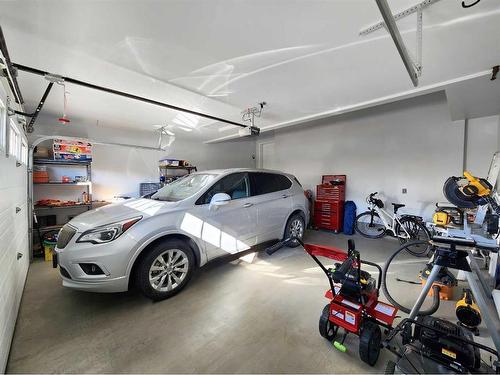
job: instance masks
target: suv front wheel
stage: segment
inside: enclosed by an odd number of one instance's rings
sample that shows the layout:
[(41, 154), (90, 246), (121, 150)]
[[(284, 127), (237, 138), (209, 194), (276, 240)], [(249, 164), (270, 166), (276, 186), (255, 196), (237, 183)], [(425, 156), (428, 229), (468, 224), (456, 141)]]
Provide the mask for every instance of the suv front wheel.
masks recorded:
[(189, 246), (183, 241), (176, 239), (170, 239), (154, 245), (140, 261), (137, 270), (136, 276), (137, 285), (143, 294), (154, 301), (166, 299), (174, 295), (184, 288), (191, 278), (195, 265), (195, 261), (193, 252)]
[[(289, 218), (285, 230), (284, 239), (292, 237), (297, 237), (302, 240), (304, 235), (305, 229), (305, 221), (302, 215), (298, 214), (295, 214)], [(295, 247), (299, 246), (299, 241), (293, 241), (287, 246), (291, 247)]]

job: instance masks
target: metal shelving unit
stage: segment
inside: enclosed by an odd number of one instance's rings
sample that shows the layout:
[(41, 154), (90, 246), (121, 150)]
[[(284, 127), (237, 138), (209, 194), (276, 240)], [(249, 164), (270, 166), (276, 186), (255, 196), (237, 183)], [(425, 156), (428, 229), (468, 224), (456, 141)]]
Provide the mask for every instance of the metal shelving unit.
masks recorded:
[[(71, 182), (67, 183), (56, 181), (44, 183), (33, 183), (34, 190), (39, 186), (53, 186), (73, 188), (77, 186), (82, 187), (82, 186), (86, 187), (89, 201), (92, 202), (91, 161), (60, 160), (42, 159), (34, 159), (33, 164), (36, 165), (43, 165), (48, 166), (48, 165), (64, 167), (75, 167), (80, 166), (85, 167), (86, 173), (87, 181), (83, 182)], [(34, 211), (38, 218), (39, 217), (54, 215), (59, 215), (64, 210), (92, 210), (92, 203), (83, 203), (79, 204), (56, 206), (34, 206)], [(55, 225), (52, 225), (44, 227), (40, 227), (40, 230), (45, 231), (45, 229), (61, 226), (65, 223), (60, 222)]]
[(67, 183), (61, 182), (49, 182), (47, 183), (34, 183), (34, 185), (57, 185), (62, 186), (60, 185), (78, 186), (85, 186), (90, 185), (90, 182), (71, 182)]
[[(175, 166), (163, 165), (159, 165), (159, 169), (160, 181), (163, 176), (166, 181), (162, 185), (167, 184), (187, 174), (191, 173), (198, 170), (195, 166)], [(181, 172), (184, 171), (185, 173)]]
[(92, 207), (92, 204), (90, 203), (88, 204), (80, 204), (72, 205), (54, 206), (39, 206), (35, 205), (34, 207), (36, 210), (40, 210), (49, 209), (47, 210), (54, 209), (62, 209), (86, 207), (87, 208)]

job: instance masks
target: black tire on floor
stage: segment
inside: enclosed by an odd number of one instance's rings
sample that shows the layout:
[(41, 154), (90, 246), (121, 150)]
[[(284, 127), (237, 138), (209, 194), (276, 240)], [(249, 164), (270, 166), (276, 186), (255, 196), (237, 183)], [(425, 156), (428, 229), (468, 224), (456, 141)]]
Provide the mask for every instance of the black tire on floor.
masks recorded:
[(381, 331), (380, 327), (376, 324), (370, 321), (363, 322), (360, 332), (359, 339), (359, 356), (363, 361), (373, 367), (378, 360), (381, 348)]
[[(292, 235), (293, 230), (292, 226), (297, 225), (297, 223), (301, 225), (301, 229), (299, 237), (302, 241), (304, 235), (305, 229), (305, 221), (302, 215), (300, 214), (293, 214), (288, 220), (285, 228), (284, 239), (290, 238)], [(291, 247), (295, 247), (299, 246), (299, 242), (297, 241), (293, 241), (286, 246)]]
[(319, 329), (320, 335), (329, 341), (333, 341), (337, 334), (339, 327), (333, 323), (329, 320), (330, 312), (330, 306), (326, 305), (323, 310), (319, 320)]
[[(192, 276), (195, 266), (195, 258), (191, 247), (184, 241), (177, 239), (168, 239), (157, 244), (146, 250), (147, 252), (140, 260), (136, 270), (136, 284), (140, 291), (147, 297), (155, 301), (162, 300), (171, 297), (181, 291), (189, 281)], [(150, 281), (150, 272), (158, 272), (155, 276), (165, 271), (152, 271), (151, 269), (155, 263), (156, 269), (161, 267), (158, 258), (164, 254), (168, 259), (162, 258), (166, 265), (168, 262), (169, 250), (174, 252), (175, 257), (178, 253), (182, 263), (182, 271), (174, 271), (181, 269), (181, 266), (175, 267), (174, 262), (172, 262), (170, 274), (167, 274), (162, 290), (155, 289)], [(174, 276), (179, 280), (182, 282), (175, 281)]]

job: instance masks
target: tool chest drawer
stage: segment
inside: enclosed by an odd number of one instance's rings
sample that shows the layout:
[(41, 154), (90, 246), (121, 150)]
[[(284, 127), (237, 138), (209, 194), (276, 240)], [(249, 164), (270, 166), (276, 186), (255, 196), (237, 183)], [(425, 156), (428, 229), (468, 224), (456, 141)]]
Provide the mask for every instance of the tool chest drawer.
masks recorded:
[(345, 200), (345, 187), (343, 186), (320, 185), (317, 185), (317, 191), (316, 198), (319, 200), (324, 200), (341, 201)]
[(322, 213), (316, 213), (314, 216), (314, 222), (316, 227), (321, 228), (333, 230), (339, 231), (342, 225), (342, 219), (341, 215), (336, 214), (332, 215), (330, 213), (330, 215)]
[(327, 222), (319, 222), (316, 224), (316, 228), (319, 229), (323, 229), (339, 232), (341, 231), (341, 226), (339, 222), (335, 220), (329, 223)]
[(343, 202), (341, 201), (338, 202), (326, 200), (316, 200), (315, 203), (314, 208), (314, 212), (342, 212), (343, 208)]

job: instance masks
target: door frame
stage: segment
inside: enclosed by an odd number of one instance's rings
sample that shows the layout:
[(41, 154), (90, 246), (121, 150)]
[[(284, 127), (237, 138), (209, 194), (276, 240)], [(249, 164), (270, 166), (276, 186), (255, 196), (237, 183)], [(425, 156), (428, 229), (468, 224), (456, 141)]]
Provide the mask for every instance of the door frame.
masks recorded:
[(275, 144), (274, 138), (273, 140), (268, 140), (257, 142), (257, 168), (262, 169), (263, 167), (263, 146), (267, 144)]

